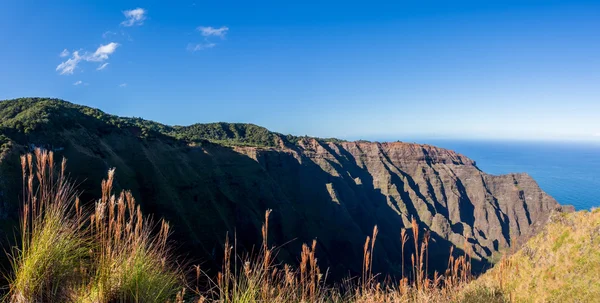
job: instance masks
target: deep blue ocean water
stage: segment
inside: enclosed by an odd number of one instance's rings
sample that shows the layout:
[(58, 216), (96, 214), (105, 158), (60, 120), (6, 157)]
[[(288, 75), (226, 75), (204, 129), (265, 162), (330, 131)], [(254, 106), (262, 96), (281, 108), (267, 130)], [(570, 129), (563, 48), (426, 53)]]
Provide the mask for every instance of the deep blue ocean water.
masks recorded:
[(542, 189), (556, 199), (559, 203), (572, 205), (578, 210), (589, 209), (593, 207), (600, 207), (600, 143), (587, 143), (527, 142), (473, 141), (456, 141), (444, 140), (426, 141), (417, 143), (426, 143), (456, 151), (476, 161), (478, 167), (484, 172), (497, 175), (514, 172), (526, 172), (536, 180)]

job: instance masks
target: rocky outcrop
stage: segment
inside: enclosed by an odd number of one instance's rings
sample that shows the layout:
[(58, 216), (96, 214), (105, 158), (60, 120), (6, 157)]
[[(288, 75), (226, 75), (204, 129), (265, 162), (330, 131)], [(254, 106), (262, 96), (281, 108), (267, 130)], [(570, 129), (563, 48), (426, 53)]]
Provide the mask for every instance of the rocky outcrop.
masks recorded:
[[(220, 262), (222, 246), (226, 235), (235, 236), (240, 250), (250, 250), (260, 242), (260, 229), (265, 209), (272, 209), (270, 243), (280, 245), (278, 258), (285, 262), (297, 262), (302, 243), (318, 239), (317, 256), (321, 265), (328, 268), (331, 277), (341, 277), (360, 272), (364, 240), (377, 224), (380, 232), (375, 246), (374, 271), (393, 274), (400, 272), (401, 254), (400, 230), (410, 226), (410, 219), (415, 218), (421, 227), (431, 230), (430, 269), (445, 269), (451, 245), (457, 254), (466, 248), (473, 253), (475, 269), (483, 269), (501, 251), (517, 246), (536, 233), (547, 221), (552, 210), (560, 207), (555, 200), (542, 191), (531, 177), (525, 174), (491, 176), (479, 170), (474, 161), (455, 152), (427, 145), (405, 143), (347, 142), (268, 134), (263, 141), (263, 129), (250, 142), (275, 142), (271, 148), (231, 144), (224, 145), (196, 141), (192, 144), (177, 137), (159, 133), (148, 134), (132, 126), (118, 128), (107, 119), (93, 118), (71, 109), (68, 124), (47, 118), (54, 129), (39, 128), (23, 133), (16, 126), (5, 133), (12, 141), (9, 149), (0, 163), (0, 203), (5, 222), (17, 222), (20, 179), (18, 156), (28, 150), (30, 145), (62, 147), (55, 154), (69, 158), (70, 175), (80, 183), (84, 201), (93, 202), (99, 191), (99, 184), (109, 168), (117, 167), (117, 188), (132, 190), (145, 212), (170, 220), (180, 252), (193, 262), (201, 262), (205, 267)], [(226, 124), (220, 124), (218, 130), (227, 128)], [(408, 244), (406, 255), (412, 250)], [(228, 140), (225, 134), (219, 140)]]

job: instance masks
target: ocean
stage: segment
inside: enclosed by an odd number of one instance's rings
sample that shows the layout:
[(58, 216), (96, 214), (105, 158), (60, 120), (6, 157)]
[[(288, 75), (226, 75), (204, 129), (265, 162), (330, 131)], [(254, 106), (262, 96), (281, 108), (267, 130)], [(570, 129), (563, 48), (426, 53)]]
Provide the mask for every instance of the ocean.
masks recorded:
[(533, 177), (544, 191), (552, 196), (561, 204), (573, 205), (577, 210), (589, 209), (593, 207), (600, 207), (600, 143), (589, 143), (525, 142), (475, 141), (461, 141), (437, 140), (419, 142), (454, 150), (476, 161), (478, 167), (484, 172), (495, 175), (516, 172), (525, 172)]

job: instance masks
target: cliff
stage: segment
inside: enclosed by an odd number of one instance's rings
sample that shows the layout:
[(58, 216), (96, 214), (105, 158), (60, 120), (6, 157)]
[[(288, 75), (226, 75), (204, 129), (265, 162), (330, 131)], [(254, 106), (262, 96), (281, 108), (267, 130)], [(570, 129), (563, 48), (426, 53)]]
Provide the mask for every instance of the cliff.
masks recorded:
[(420, 225), (431, 230), (430, 265), (432, 269), (445, 269), (450, 246), (457, 246), (458, 254), (466, 243), (475, 256), (475, 269), (483, 269), (504, 250), (517, 246), (538, 232), (547, 221), (552, 210), (561, 208), (557, 202), (541, 190), (533, 179), (525, 174), (493, 176), (480, 171), (472, 160), (455, 152), (431, 146), (406, 143), (348, 142), (332, 139), (285, 136), (254, 125), (221, 123), (174, 127), (140, 119), (111, 116), (98, 110), (58, 100), (38, 99), (18, 99), (0, 102), (0, 219), (5, 232), (16, 222), (21, 183), (18, 156), (34, 147), (53, 149), (57, 155), (67, 157), (70, 176), (79, 182), (84, 202), (97, 195), (100, 182), (109, 168), (116, 167), (117, 188), (131, 190), (146, 212), (165, 218), (173, 224), (178, 249), (191, 259), (208, 265), (218, 263), (226, 234), (237, 237), (240, 248), (250, 250), (259, 243), (261, 223), (265, 209), (273, 209), (270, 243), (280, 245), (278, 258), (285, 262), (297, 262), (301, 244), (318, 239), (317, 256), (321, 265), (330, 268), (330, 274), (335, 277), (360, 272), (364, 240), (377, 224), (380, 231), (375, 248), (375, 272), (396, 274), (401, 266), (400, 228), (410, 226), (410, 218), (416, 218)]

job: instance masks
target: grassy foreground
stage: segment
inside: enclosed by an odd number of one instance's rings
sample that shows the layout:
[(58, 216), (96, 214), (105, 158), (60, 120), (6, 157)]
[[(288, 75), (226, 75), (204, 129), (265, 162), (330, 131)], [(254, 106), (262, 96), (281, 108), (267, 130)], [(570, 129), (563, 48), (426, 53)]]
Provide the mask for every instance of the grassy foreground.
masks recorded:
[(573, 213), (554, 213), (551, 217), (549, 223), (543, 231), (531, 240), (515, 254), (504, 259), (491, 270), (479, 278), (467, 287), (467, 291), (475, 291), (482, 288), (491, 289), (504, 293), (507, 298), (514, 302), (600, 302), (600, 209), (596, 209), (590, 212), (584, 211)]
[[(327, 279), (327, 270), (320, 269), (315, 253), (317, 241), (303, 245), (298, 268), (277, 262), (277, 250), (268, 242), (270, 210), (266, 212), (262, 231), (263, 241), (259, 251), (250, 255), (234, 255), (235, 247), (227, 238), (221, 271), (215, 275), (207, 275), (200, 266), (180, 266), (168, 245), (169, 225), (163, 221), (156, 225), (145, 217), (129, 192), (113, 194), (114, 169), (102, 183), (102, 196), (92, 205), (80, 205), (76, 190), (65, 176), (66, 160), (58, 167), (54, 166), (54, 154), (39, 150), (21, 158), (23, 174), (23, 204), (19, 245), (9, 252), (13, 268), (6, 275), (10, 283), (6, 301), (13, 302), (241, 302), (354, 302), (358, 303), (395, 302), (591, 302), (600, 297), (600, 285), (596, 279), (600, 269), (600, 211), (553, 215), (547, 228), (513, 256), (504, 259), (493, 269), (476, 280), (472, 280), (469, 254), (457, 257), (450, 253), (447, 271), (427, 275), (429, 232), (420, 230), (415, 220), (410, 228), (399, 230), (399, 237), (403, 248), (402, 264), (412, 264), (402, 269), (403, 277), (396, 280), (383, 278), (372, 272), (373, 252), (378, 233), (377, 225), (365, 241), (361, 277), (350, 277), (333, 286)], [(404, 256), (404, 247), (415, 252)]]

